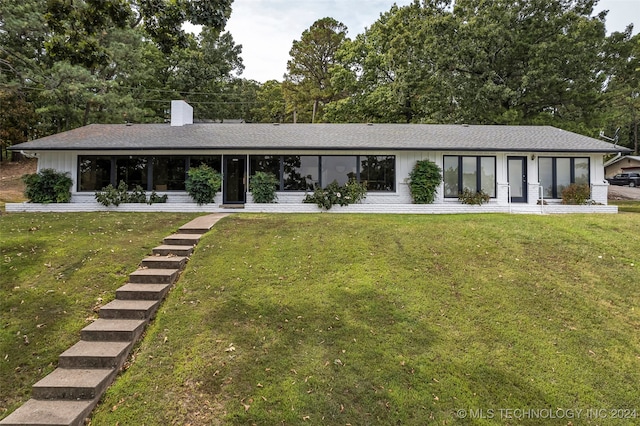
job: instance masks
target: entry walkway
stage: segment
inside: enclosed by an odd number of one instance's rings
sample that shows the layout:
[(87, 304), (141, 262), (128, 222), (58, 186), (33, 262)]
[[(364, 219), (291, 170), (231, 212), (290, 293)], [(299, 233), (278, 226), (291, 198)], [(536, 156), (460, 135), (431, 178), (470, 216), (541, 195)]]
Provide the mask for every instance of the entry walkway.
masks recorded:
[(163, 244), (153, 249), (153, 256), (143, 259), (140, 269), (129, 274), (129, 282), (117, 289), (115, 300), (101, 307), (98, 319), (81, 331), (81, 340), (60, 355), (57, 369), (34, 385), (32, 391), (32, 398), (0, 422), (1, 426), (18, 425), (82, 425), (122, 367), (130, 351), (154, 316), (162, 301), (179, 276), (194, 248), (198, 243), (202, 235), (209, 231), (215, 223), (228, 214), (217, 213), (199, 217), (182, 226), (176, 233), (165, 238)]

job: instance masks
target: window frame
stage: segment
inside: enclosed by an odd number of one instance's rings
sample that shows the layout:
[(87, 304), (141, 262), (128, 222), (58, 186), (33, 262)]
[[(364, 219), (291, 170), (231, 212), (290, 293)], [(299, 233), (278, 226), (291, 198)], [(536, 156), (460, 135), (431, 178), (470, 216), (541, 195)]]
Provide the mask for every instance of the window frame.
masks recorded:
[[(538, 180), (540, 185), (543, 189), (543, 193), (547, 199), (558, 199), (562, 198), (561, 190), (558, 187), (558, 178), (557, 159), (569, 159), (569, 185), (576, 183), (576, 165), (575, 167), (576, 160), (586, 160), (587, 164), (586, 171), (587, 169), (587, 185), (590, 185), (591, 181), (591, 157), (575, 157), (559, 156), (555, 157), (551, 156), (540, 156), (538, 159)], [(551, 196), (547, 198), (546, 190), (547, 186), (544, 185), (540, 178), (541, 174), (541, 160), (546, 159), (551, 160), (551, 176), (552, 181), (551, 186)]]
[[(191, 161), (204, 158), (210, 158), (212, 162), (221, 164), (222, 159), (222, 155), (182, 155), (178, 156), (172, 155), (78, 155), (77, 160), (77, 185), (76, 183), (77, 192), (83, 193), (100, 191), (104, 188), (83, 189), (81, 186), (82, 178), (82, 164), (85, 159), (110, 159), (110, 175), (109, 184), (115, 187), (118, 185), (118, 160), (144, 158), (146, 162), (146, 180), (142, 186), (145, 191), (176, 192), (184, 192), (186, 189), (174, 189), (160, 190), (154, 189), (155, 178), (154, 177), (154, 160), (158, 158), (168, 158), (172, 159), (179, 158), (184, 161), (184, 180), (185, 184), (188, 176), (188, 172), (191, 165)], [(128, 190), (132, 190), (133, 186), (127, 181)]]
[(446, 191), (444, 191), (444, 199), (456, 199), (459, 197), (459, 193), (463, 191), (465, 187), (464, 182), (464, 159), (475, 158), (475, 183), (476, 185), (475, 192), (483, 190), (482, 179), (482, 160), (488, 158), (493, 160), (493, 186), (492, 191), (489, 195), (493, 199), (497, 198), (497, 156), (487, 155), (443, 155), (443, 184), (446, 186), (446, 170), (444, 167), (447, 158), (452, 158), (457, 159), (457, 183), (458, 193), (454, 195), (448, 195)]
[[(323, 173), (327, 158), (344, 157), (353, 157), (355, 160), (355, 177), (358, 182), (362, 182), (361, 174), (362, 166), (362, 161), (370, 157), (384, 157), (386, 160), (391, 159), (392, 164), (390, 173), (384, 174), (393, 178), (389, 190), (375, 190), (367, 189), (368, 192), (383, 193), (395, 193), (397, 187), (396, 170), (396, 155), (350, 155), (352, 154), (342, 155), (338, 154), (332, 155), (309, 155), (305, 154), (293, 155), (289, 154), (285, 155), (268, 155), (258, 154), (254, 155), (249, 155), (249, 173), (251, 177), (257, 171), (264, 171), (264, 167), (258, 170), (254, 167), (254, 157), (267, 157), (278, 158), (279, 162), (279, 175), (275, 177), (280, 181), (277, 186), (279, 192), (286, 192), (291, 193), (307, 191), (300, 189), (285, 189), (285, 175), (284, 158), (297, 156), (302, 157), (315, 157), (318, 159), (317, 180), (317, 185), (323, 188), (331, 183)], [(307, 189), (311, 191), (314, 189)]]

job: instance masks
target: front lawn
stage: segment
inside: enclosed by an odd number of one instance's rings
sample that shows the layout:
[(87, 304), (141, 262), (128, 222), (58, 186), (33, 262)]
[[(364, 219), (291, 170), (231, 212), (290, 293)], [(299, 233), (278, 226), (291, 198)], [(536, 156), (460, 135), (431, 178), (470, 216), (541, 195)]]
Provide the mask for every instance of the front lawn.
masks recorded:
[(638, 214), (530, 216), (526, 215), (235, 215), (222, 220), (203, 238), (176, 287), (172, 290), (142, 343), (135, 349), (130, 366), (110, 389), (92, 417), (92, 425), (135, 424), (159, 425), (172, 424), (417, 424), (541, 424), (539, 419), (522, 418), (523, 413), (579, 413), (583, 417), (546, 419), (545, 424), (602, 424), (602, 414), (619, 413), (629, 418), (611, 424), (635, 424), (640, 413), (640, 287), (637, 244), (640, 222)]
[(1, 214), (0, 222), (0, 419), (30, 398), (32, 385), (55, 368), (59, 354), (80, 340), (80, 330), (96, 318), (99, 306), (115, 298), (115, 289), (127, 282), (128, 273), (135, 271), (141, 260), (168, 235), (193, 218), (195, 214), (99, 213), (29, 213), (25, 214)]

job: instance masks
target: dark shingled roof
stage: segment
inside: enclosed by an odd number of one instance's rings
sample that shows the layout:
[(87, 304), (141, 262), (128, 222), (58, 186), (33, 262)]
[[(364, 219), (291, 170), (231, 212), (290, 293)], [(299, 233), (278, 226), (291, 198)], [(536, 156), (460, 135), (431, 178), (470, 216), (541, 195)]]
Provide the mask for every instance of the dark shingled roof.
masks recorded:
[(93, 124), (84, 127), (13, 146), (14, 150), (36, 151), (47, 150), (195, 150), (206, 149), (271, 150), (307, 150), (312, 149), (335, 150), (401, 150), (561, 152), (627, 152), (628, 150), (603, 141), (548, 126), (455, 125), (403, 124), (195, 124), (174, 128), (166, 124), (137, 124), (133, 125)]

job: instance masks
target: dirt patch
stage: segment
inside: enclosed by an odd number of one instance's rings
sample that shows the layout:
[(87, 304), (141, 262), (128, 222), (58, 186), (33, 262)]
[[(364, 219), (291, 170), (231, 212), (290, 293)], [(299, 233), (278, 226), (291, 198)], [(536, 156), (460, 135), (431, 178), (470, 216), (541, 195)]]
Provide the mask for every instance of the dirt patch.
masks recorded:
[(0, 204), (26, 201), (24, 194), (25, 185), (22, 180), (22, 175), (35, 173), (37, 168), (37, 159), (26, 159), (18, 162), (4, 162), (0, 163)]
[(640, 200), (640, 188), (636, 187), (620, 186), (610, 185), (608, 191), (608, 200)]

